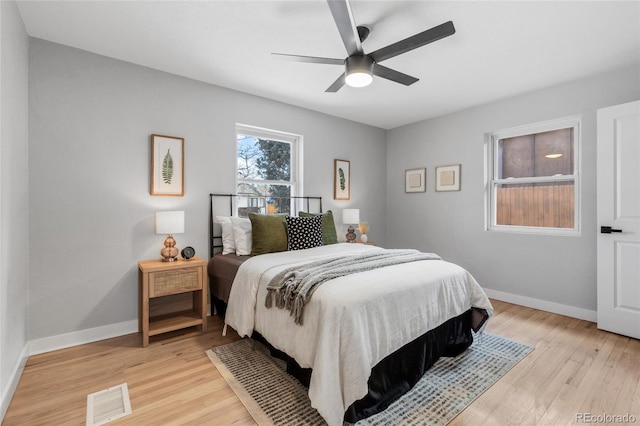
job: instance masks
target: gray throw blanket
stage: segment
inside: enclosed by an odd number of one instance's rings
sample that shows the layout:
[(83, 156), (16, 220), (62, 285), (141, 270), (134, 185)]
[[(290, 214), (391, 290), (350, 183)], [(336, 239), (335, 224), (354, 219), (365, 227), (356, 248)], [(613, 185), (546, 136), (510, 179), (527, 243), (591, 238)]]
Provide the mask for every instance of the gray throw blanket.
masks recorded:
[(431, 253), (422, 253), (416, 250), (398, 250), (387, 249), (359, 255), (334, 257), (291, 267), (284, 270), (275, 276), (268, 285), (265, 306), (270, 309), (275, 302), (276, 307), (288, 309), (294, 318), (295, 323), (302, 325), (304, 307), (318, 287), (329, 280), (347, 275), (405, 263), (426, 260), (441, 260), (438, 255)]

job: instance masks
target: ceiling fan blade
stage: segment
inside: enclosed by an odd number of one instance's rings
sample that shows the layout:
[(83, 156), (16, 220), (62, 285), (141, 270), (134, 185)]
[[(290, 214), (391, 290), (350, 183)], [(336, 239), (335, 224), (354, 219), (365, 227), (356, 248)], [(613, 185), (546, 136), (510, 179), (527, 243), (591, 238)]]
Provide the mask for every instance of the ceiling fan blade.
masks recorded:
[(344, 73), (339, 76), (339, 77), (330, 87), (325, 90), (325, 92), (329, 92), (333, 93), (338, 91), (345, 83), (345, 75)]
[(369, 54), (376, 62), (380, 62), (441, 39), (454, 34), (455, 32), (455, 28), (451, 20), (442, 24), (382, 48), (375, 51)]
[(323, 64), (340, 65), (344, 65), (344, 59), (327, 58), (288, 54), (276, 53), (271, 54), (275, 56), (280, 59), (288, 60), (298, 62), (302, 62)]
[(380, 77), (408, 86), (420, 80), (419, 79), (397, 71), (383, 66), (379, 64), (375, 63), (373, 69), (373, 74)]
[(327, 0), (330, 9), (339, 32), (349, 56), (364, 54), (354, 19), (348, 0)]

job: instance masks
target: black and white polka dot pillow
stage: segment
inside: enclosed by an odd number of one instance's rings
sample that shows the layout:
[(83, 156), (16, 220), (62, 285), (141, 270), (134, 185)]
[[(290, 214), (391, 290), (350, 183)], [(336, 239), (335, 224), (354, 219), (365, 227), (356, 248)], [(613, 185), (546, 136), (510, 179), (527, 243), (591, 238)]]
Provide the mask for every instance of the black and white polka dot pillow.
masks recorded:
[(286, 221), (288, 241), (288, 250), (298, 250), (316, 247), (323, 245), (322, 216), (318, 215), (319, 216), (305, 217), (294, 217), (286, 216)]

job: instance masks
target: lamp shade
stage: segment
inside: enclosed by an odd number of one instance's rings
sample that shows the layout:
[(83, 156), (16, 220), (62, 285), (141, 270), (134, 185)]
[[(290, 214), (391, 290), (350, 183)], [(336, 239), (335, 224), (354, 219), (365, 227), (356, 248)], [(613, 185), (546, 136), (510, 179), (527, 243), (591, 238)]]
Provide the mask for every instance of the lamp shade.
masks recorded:
[(161, 212), (156, 212), (155, 219), (155, 226), (156, 234), (175, 234), (184, 233), (184, 211), (165, 211)]
[(344, 209), (343, 212), (343, 224), (359, 224), (359, 209)]

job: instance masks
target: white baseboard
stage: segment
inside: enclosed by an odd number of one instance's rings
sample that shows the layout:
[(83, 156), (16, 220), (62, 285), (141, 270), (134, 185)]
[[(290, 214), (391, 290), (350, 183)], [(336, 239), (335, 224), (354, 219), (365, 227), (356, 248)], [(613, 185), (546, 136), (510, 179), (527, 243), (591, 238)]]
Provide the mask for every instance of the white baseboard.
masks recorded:
[(4, 417), (17, 387), (29, 356), (102, 340), (119, 336), (138, 332), (138, 320), (131, 320), (123, 322), (59, 335), (30, 341), (25, 345), (7, 386), (2, 395), (0, 411), (0, 423)]
[[(0, 419), (3, 419), (16, 388), (29, 356), (88, 343), (138, 332), (138, 320), (131, 320), (113, 324), (64, 334), (30, 341), (26, 345), (15, 368), (8, 386), (2, 396), (2, 402)], [(490, 298), (540, 310), (554, 313), (592, 322), (597, 322), (597, 312), (590, 310), (509, 293), (485, 288), (485, 292)]]
[(483, 288), (485, 292), (490, 298), (523, 306), (554, 313), (592, 322), (597, 322), (597, 312), (595, 311), (585, 309), (534, 298), (523, 296), (513, 294), (491, 289)]
[(29, 341), (29, 355), (34, 355), (88, 343), (138, 332), (138, 320), (131, 320), (114, 324), (92, 328), (50, 337), (33, 340)]
[(2, 395), (0, 411), (0, 423), (8, 410), (9, 405), (17, 387), (29, 356), (28, 352), (29, 344), (27, 343), (24, 347), (9, 379)]

